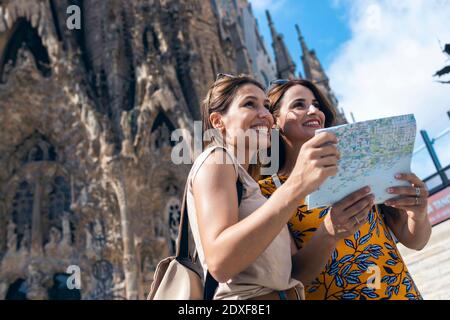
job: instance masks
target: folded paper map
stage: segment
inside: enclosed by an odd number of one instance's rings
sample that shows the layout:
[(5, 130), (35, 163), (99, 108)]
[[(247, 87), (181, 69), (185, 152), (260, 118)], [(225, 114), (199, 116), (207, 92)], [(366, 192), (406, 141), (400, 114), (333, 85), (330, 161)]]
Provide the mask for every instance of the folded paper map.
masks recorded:
[(375, 197), (375, 203), (379, 204), (395, 196), (387, 193), (386, 189), (393, 186), (409, 186), (408, 182), (394, 178), (397, 173), (411, 173), (410, 169), (416, 133), (416, 122), (413, 114), (348, 124), (317, 130), (316, 135), (322, 132), (330, 132), (335, 134), (338, 140), (338, 148), (342, 157), (338, 162), (338, 171), (337, 175), (329, 178), (321, 185), (319, 189), (309, 195), (306, 200), (309, 209), (329, 206), (339, 201), (351, 193), (360, 189), (366, 185), (370, 186)]

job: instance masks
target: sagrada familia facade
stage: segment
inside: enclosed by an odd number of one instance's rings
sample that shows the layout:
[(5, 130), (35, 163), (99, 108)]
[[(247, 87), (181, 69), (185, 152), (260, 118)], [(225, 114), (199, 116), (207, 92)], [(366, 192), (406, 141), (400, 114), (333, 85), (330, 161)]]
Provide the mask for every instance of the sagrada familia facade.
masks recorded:
[[(258, 30), (258, 25), (248, 0), (0, 0), (0, 299), (144, 299), (149, 289), (156, 264), (160, 259), (173, 253), (180, 214), (180, 202), (190, 165), (173, 165), (170, 155), (175, 143), (171, 139), (171, 131), (182, 128), (192, 133), (194, 120), (200, 120), (200, 103), (218, 72), (252, 74), (266, 85), (271, 79), (300, 77), (281, 35), (267, 12), (275, 60), (274, 62)], [(341, 123), (346, 122), (329, 85), (328, 79), (314, 51), (310, 50), (297, 26), (305, 77), (317, 83), (335, 106)], [(81, 27), (73, 29), (67, 27), (69, 6), (80, 11)], [(67, 288), (72, 269), (80, 273), (81, 286)]]

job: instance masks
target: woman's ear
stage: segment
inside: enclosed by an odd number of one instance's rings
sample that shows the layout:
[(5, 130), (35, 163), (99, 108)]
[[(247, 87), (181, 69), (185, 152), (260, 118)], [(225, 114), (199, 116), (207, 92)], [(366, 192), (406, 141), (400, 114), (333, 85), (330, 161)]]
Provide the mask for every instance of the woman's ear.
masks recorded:
[(213, 128), (220, 130), (222, 130), (224, 129), (224, 125), (222, 120), (222, 116), (221, 114), (217, 112), (214, 112), (210, 114), (209, 119), (211, 124)]

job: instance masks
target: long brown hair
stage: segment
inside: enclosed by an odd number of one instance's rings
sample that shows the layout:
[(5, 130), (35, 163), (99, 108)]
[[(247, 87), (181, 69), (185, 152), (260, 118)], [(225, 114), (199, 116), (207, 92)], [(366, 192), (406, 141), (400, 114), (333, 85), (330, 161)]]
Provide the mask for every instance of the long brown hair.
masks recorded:
[[(213, 112), (217, 112), (224, 115), (228, 110), (239, 88), (247, 84), (253, 84), (265, 92), (265, 87), (251, 76), (243, 74), (236, 76), (227, 75), (223, 74), (219, 74), (215, 82), (211, 85), (202, 105), (202, 131), (203, 135), (208, 129), (213, 129), (212, 123), (210, 121), (210, 116)], [(255, 180), (259, 178), (260, 164), (255, 165), (250, 165), (249, 169), (249, 173)], [(207, 147), (212, 143), (204, 140), (203, 144), (203, 148)]]
[[(324, 113), (325, 117), (325, 127), (330, 127), (335, 124), (336, 116), (335, 111), (332, 105), (329, 101), (317, 86), (312, 82), (308, 80), (304, 79), (294, 79), (279, 85), (275, 85), (269, 90), (268, 94), (268, 98), (270, 102), (270, 106), (269, 110), (276, 120), (279, 115), (281, 107), (281, 102), (284, 96), (289, 89), (294, 86), (300, 85), (309, 89), (313, 94), (315, 98), (319, 104), (319, 109)], [(285, 157), (286, 147), (283, 139), (280, 139), (279, 150), (279, 167), (280, 169), (284, 166), (285, 162)]]

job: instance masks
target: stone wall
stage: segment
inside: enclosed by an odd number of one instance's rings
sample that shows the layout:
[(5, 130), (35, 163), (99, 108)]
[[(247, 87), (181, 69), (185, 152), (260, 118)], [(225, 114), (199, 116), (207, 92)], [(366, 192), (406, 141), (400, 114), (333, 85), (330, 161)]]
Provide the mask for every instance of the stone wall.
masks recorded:
[[(1, 0), (0, 6), (0, 299), (5, 298), (15, 282), (21, 284), (29, 299), (46, 299), (57, 278), (65, 273), (71, 264), (81, 269), (81, 299), (129, 299), (144, 298), (149, 288), (156, 262), (173, 252), (183, 191), (189, 165), (176, 165), (170, 160), (173, 146), (170, 135), (174, 129), (186, 129), (187, 135), (192, 135), (193, 120), (200, 117), (200, 104), (218, 69), (233, 72), (235, 55), (232, 47), (226, 44), (217, 32), (217, 23), (209, 1), (160, 0), (76, 0), (41, 1)], [(79, 5), (83, 16), (81, 30), (69, 30), (65, 27), (67, 6), (73, 4)]]

